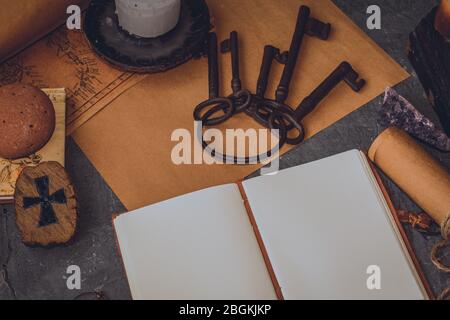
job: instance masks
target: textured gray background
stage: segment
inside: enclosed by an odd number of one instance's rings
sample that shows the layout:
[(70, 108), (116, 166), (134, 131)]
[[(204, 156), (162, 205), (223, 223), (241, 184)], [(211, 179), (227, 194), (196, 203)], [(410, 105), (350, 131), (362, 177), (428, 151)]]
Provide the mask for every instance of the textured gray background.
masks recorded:
[[(13, 208), (9, 206), (0, 207), (0, 299), (72, 299), (81, 293), (96, 290), (103, 290), (111, 299), (130, 299), (130, 292), (117, 253), (111, 225), (111, 213), (125, 211), (123, 206), (74, 142), (69, 138), (67, 148), (67, 167), (78, 191), (80, 220), (79, 229), (73, 244), (67, 247), (49, 249), (31, 248), (25, 247), (22, 243), (15, 225)], [(436, 121), (436, 117), (428, 106), (421, 87), (405, 55), (408, 35), (422, 17), (436, 4), (438, 0), (403, 0), (393, 1), (333, 0), (347, 14), (399, 63), (415, 76), (398, 86), (397, 90), (427, 115)], [(282, 158), (281, 164), (283, 168), (300, 164), (355, 148), (366, 150), (373, 140), (382, 129), (377, 126), (376, 119), (382, 97), (378, 98), (319, 134)], [(420, 261), (435, 292), (439, 292), (450, 283), (450, 276), (438, 272), (431, 263), (429, 257), (430, 248), (439, 239), (435, 237), (427, 238), (416, 232), (408, 229), (408, 234), (418, 255)], [(80, 266), (82, 271), (82, 291), (71, 291), (66, 288), (65, 271), (68, 266), (74, 264)], [(373, 3), (379, 5), (382, 10), (382, 29), (371, 31), (366, 29), (366, 8)], [(390, 182), (385, 180), (397, 208), (415, 210), (419, 209)], [(450, 155), (429, 150), (449, 168), (450, 168)]]

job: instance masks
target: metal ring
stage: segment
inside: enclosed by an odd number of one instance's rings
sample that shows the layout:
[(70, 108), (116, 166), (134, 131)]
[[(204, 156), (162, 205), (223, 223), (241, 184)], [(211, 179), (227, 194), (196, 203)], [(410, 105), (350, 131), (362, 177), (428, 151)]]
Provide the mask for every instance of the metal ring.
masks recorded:
[[(250, 116), (259, 123), (267, 128), (270, 128), (270, 118), (273, 113), (277, 111), (279, 112), (293, 114), (294, 112), (291, 107), (285, 104), (280, 103), (276, 101), (263, 98), (255, 101), (254, 108), (252, 108)], [(294, 128), (294, 125), (288, 122), (285, 126), (286, 132)], [(260, 111), (266, 111), (265, 114)]]
[[(194, 119), (197, 121), (202, 121), (204, 125), (211, 126), (222, 124), (232, 117), (235, 113), (236, 109), (231, 99), (225, 98), (215, 98), (204, 101), (195, 107), (194, 112)], [(220, 111), (224, 111), (224, 115), (220, 116), (210, 119), (212, 115)], [(202, 116), (201, 114), (204, 110), (209, 107), (211, 108)]]
[[(237, 106), (236, 109), (235, 114), (243, 112), (249, 107), (252, 101), (252, 94), (247, 90), (242, 90), (231, 96), (229, 97), (233, 99), (236, 106)], [(245, 96), (246, 96), (245, 102), (241, 104), (237, 103)]]
[(270, 128), (273, 129), (273, 128), (278, 129), (282, 122), (284, 127), (286, 120), (291, 126), (298, 131), (298, 136), (294, 138), (289, 138), (288, 135), (289, 129), (287, 132), (286, 143), (293, 145), (297, 145), (304, 141), (305, 137), (305, 131), (303, 125), (296, 120), (294, 115), (290, 113), (277, 111), (271, 114), (269, 121)]
[[(252, 97), (251, 93), (247, 90), (240, 90), (236, 95), (232, 95), (227, 98), (218, 98), (212, 99), (205, 101), (196, 107), (194, 111), (194, 119), (197, 121), (201, 121), (207, 126), (212, 126), (221, 124), (225, 122), (233, 116), (238, 113), (243, 111), (250, 105)], [(237, 107), (236, 108), (236, 103), (242, 96), (246, 96), (245, 102)], [(222, 111), (225, 113), (223, 116), (216, 117), (211, 119), (211, 116)], [(209, 108), (207, 107), (211, 107), (205, 114), (201, 115), (204, 109)]]
[[(279, 143), (273, 148), (264, 153), (262, 153), (256, 156), (244, 157), (231, 156), (216, 151), (209, 148), (209, 144), (203, 140), (203, 132), (199, 138), (203, 149), (208, 152), (210, 156), (221, 161), (226, 164), (230, 164), (245, 165), (256, 163), (260, 163), (263, 161), (272, 157), (272, 155), (280, 151), (283, 146), (285, 145), (287, 136), (287, 132), (285, 132), (283, 128), (281, 129), (276, 128), (276, 130), (279, 130)], [(202, 122), (202, 124), (202, 130), (204, 127)]]

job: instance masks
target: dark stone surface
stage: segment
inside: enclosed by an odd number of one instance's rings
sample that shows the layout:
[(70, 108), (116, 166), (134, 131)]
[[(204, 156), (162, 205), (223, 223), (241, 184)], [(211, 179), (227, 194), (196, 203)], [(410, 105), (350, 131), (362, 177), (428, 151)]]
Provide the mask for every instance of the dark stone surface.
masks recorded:
[[(7, 206), (0, 208), (0, 299), (72, 299), (81, 293), (96, 290), (102, 290), (112, 299), (130, 299), (130, 293), (116, 248), (111, 223), (111, 214), (125, 211), (123, 206), (73, 141), (69, 138), (67, 152), (67, 167), (77, 188), (80, 207), (80, 226), (73, 245), (66, 247), (47, 249), (26, 248), (22, 243), (16, 228), (13, 209)], [(373, 2), (366, 0), (362, 1), (334, 0), (337, 5), (345, 12), (397, 61), (411, 73), (412, 69), (406, 56), (406, 48), (408, 36), (423, 15), (436, 4), (438, 0), (404, 0), (400, 1), (382, 0), (375, 1), (382, 9), (382, 30), (366, 30), (366, 9)], [(382, 101), (382, 96), (322, 132), (282, 158), (281, 167), (285, 168), (315, 160), (354, 148), (365, 150), (382, 129), (377, 124), (377, 114)], [(439, 292), (450, 283), (450, 276), (438, 272), (433, 266), (429, 258), (430, 247), (439, 239), (435, 237), (428, 239), (416, 232), (408, 229), (408, 233), (420, 261), (435, 292)], [(396, 90), (433, 121), (438, 120), (424, 97), (424, 92), (416, 76), (397, 86)], [(82, 289), (71, 291), (67, 289), (65, 277), (67, 267), (73, 264), (80, 266), (82, 273)], [(395, 205), (398, 209), (419, 210), (416, 206), (400, 191), (389, 180), (385, 179)], [(428, 149), (450, 169), (450, 155)]]

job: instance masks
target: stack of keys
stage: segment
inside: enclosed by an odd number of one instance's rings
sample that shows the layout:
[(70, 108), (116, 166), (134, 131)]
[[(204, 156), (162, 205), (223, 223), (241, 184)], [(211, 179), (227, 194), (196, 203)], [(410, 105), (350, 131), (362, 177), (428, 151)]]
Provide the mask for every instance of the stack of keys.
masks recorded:
[[(359, 92), (365, 85), (365, 80), (359, 79), (359, 75), (348, 62), (343, 62), (309, 95), (294, 109), (286, 104), (292, 79), (300, 53), (305, 34), (323, 40), (327, 40), (332, 26), (310, 17), (310, 9), (306, 6), (300, 6), (296, 26), (289, 51), (281, 53), (279, 49), (269, 45), (265, 46), (263, 59), (258, 80), (255, 94), (242, 88), (239, 66), (238, 34), (235, 30), (230, 34), (230, 38), (221, 43), (221, 53), (231, 52), (232, 78), (231, 86), (233, 93), (228, 97), (219, 97), (218, 47), (216, 34), (210, 32), (208, 42), (209, 98), (197, 106), (194, 111), (194, 119), (201, 122), (203, 127), (217, 126), (225, 122), (235, 115), (243, 112), (265, 127), (274, 131), (278, 140), (277, 147), (263, 154), (251, 157), (231, 157), (208, 148), (208, 144), (201, 138), (202, 145), (212, 156), (228, 163), (247, 164), (258, 162), (268, 158), (286, 144), (297, 145), (305, 140), (305, 131), (301, 121), (312, 112), (339, 83), (343, 81), (355, 92)], [(284, 65), (284, 70), (279, 84), (275, 93), (275, 101), (265, 97), (272, 64), (274, 60)]]

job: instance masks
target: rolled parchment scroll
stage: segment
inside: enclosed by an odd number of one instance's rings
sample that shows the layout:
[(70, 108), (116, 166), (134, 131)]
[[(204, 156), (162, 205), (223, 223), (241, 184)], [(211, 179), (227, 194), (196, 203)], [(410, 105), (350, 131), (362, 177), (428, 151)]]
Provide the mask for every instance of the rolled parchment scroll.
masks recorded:
[(17, 0), (13, 1), (7, 0), (0, 0), (1, 7), (0, 14), (1, 27), (0, 28), (0, 63), (44, 36), (48, 33), (64, 23), (68, 16), (67, 9), (70, 5), (79, 5), (82, 9), (88, 4), (89, 0)]
[(442, 227), (444, 237), (450, 237), (449, 231), (450, 227), (450, 173), (436, 160), (423, 149), (416, 141), (403, 131), (392, 126), (380, 134), (369, 149), (369, 158), (407, 194), (414, 201), (438, 223)]

